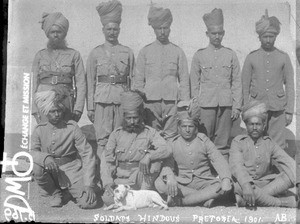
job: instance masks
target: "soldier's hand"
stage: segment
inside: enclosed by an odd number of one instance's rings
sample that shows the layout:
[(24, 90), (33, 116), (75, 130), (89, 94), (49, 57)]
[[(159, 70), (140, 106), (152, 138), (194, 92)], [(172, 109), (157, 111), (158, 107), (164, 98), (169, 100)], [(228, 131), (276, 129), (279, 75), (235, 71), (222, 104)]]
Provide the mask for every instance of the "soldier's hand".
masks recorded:
[(232, 121), (233, 121), (239, 118), (240, 114), (240, 111), (237, 109), (233, 109), (232, 112), (231, 117)]
[(39, 113), (34, 113), (33, 115), (37, 123), (37, 124), (41, 123), (41, 117)]
[(168, 195), (172, 196), (170, 197), (175, 197), (177, 195), (178, 191), (178, 185), (176, 180), (175, 177), (169, 176), (168, 175), (167, 181)]
[(87, 115), (89, 119), (93, 124), (94, 122), (95, 112), (91, 110), (89, 110)]
[(249, 206), (255, 206), (255, 196), (253, 188), (251, 184), (250, 183), (246, 183), (242, 186), (243, 196), (243, 197)]
[(150, 159), (149, 154), (146, 154), (142, 160), (140, 160), (139, 165), (140, 172), (141, 172), (145, 175), (151, 174), (150, 173), (150, 164), (151, 160)]
[(285, 115), (286, 119), (286, 126), (290, 125), (291, 123), (293, 118), (293, 114), (286, 113)]
[(224, 178), (221, 183), (221, 190), (222, 190), (221, 194), (225, 194), (229, 192), (230, 191), (232, 187), (231, 182), (229, 178)]
[(72, 117), (74, 121), (78, 122), (80, 119), (82, 115), (82, 112), (75, 110)]
[(86, 186), (85, 185), (84, 191), (87, 195), (87, 197), (86, 202), (90, 204), (94, 203), (96, 199), (96, 195), (94, 189), (92, 187)]
[(44, 162), (44, 166), (47, 171), (51, 173), (55, 172), (56, 173), (58, 172), (58, 168), (59, 168), (54, 159), (52, 156), (47, 156)]
[(109, 195), (109, 196), (113, 196), (114, 195), (112, 186), (115, 184), (109, 184), (105, 186), (105, 193)]

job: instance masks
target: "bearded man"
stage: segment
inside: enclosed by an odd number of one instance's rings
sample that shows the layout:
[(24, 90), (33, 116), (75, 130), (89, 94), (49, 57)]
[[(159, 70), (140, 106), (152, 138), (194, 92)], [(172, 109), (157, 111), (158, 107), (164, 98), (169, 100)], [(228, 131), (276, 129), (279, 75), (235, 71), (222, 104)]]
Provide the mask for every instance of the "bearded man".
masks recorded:
[(167, 158), (169, 154), (166, 148), (166, 143), (165, 141), (156, 130), (144, 124), (142, 119), (143, 107), (143, 98), (136, 92), (129, 91), (121, 94), (121, 105), (123, 113), (123, 119), (122, 126), (113, 131), (110, 136), (104, 152), (101, 157), (101, 177), (105, 191), (102, 199), (107, 206), (113, 203), (113, 185), (118, 184), (128, 184), (134, 189), (154, 189), (154, 182), (159, 174), (160, 170), (157, 170), (157, 164), (163, 159)]
[[(71, 120), (79, 121), (83, 111), (85, 101), (86, 89), (86, 81), (83, 63), (79, 52), (71, 48), (68, 48), (65, 40), (69, 26), (69, 21), (65, 18), (63, 14), (59, 12), (53, 13), (44, 13), (42, 17), (42, 27), (48, 39), (47, 48), (40, 50), (35, 56), (32, 68), (33, 75), (33, 79), (32, 83), (33, 87), (33, 93), (47, 90), (56, 89), (63, 92), (67, 96), (64, 100), (64, 104), (66, 108), (63, 119), (66, 121)], [(32, 113), (38, 123), (47, 121), (47, 119), (45, 115), (39, 111), (34, 102), (33, 104)]]

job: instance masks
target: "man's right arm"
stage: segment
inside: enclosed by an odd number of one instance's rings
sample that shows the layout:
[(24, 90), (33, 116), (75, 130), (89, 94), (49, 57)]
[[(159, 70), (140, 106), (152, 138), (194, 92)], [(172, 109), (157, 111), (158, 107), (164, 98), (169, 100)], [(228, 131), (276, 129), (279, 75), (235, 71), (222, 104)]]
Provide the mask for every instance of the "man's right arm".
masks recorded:
[(86, 70), (87, 86), (87, 110), (90, 111), (94, 111), (94, 95), (96, 83), (96, 59), (94, 55), (94, 49), (90, 54), (87, 60)]
[(134, 70), (133, 85), (132, 89), (134, 90), (138, 90), (144, 93), (145, 77), (146, 60), (145, 57), (144, 49), (142, 49), (138, 55), (136, 65)]
[(248, 55), (245, 60), (242, 71), (242, 87), (243, 97), (244, 105), (248, 103), (250, 99), (249, 100), (250, 92), (250, 85), (252, 77), (252, 66), (250, 60), (250, 56)]
[[(41, 58), (40, 53), (39, 51), (35, 56), (32, 67), (32, 94), (34, 94), (37, 90), (39, 82), (38, 76), (39, 68), (39, 62)], [(32, 106), (32, 115), (39, 113), (36, 105), (33, 101)]]
[(200, 83), (201, 69), (200, 64), (198, 59), (198, 55), (197, 52), (196, 52), (193, 57), (191, 65), (190, 75), (191, 93), (191, 97), (193, 98), (198, 96), (199, 95), (200, 87)]
[(42, 152), (42, 146), (41, 141), (39, 135), (40, 137), (40, 132), (39, 127), (36, 127), (32, 135), (31, 140), (31, 148), (30, 153), (33, 158), (34, 163), (38, 164), (40, 166), (44, 167), (45, 164), (44, 163), (47, 157), (52, 155), (48, 154), (50, 153)]
[(112, 132), (110, 136), (109, 137), (105, 150), (102, 154), (101, 157), (101, 165), (100, 169), (102, 182), (103, 182), (103, 186), (106, 187), (106, 186), (114, 183), (112, 176), (113, 176), (113, 173), (116, 169), (116, 155), (117, 139), (116, 132)]

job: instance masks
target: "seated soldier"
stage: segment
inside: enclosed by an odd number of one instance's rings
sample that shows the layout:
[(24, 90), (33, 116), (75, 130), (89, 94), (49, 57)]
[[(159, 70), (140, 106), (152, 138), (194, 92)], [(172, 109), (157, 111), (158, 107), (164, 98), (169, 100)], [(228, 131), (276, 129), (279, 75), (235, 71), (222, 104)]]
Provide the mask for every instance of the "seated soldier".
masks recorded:
[[(192, 100), (189, 109), (178, 113), (178, 133), (180, 134), (171, 141), (168, 148), (172, 156), (167, 160), (160, 176), (156, 182), (156, 187), (159, 192), (168, 195), (168, 205), (188, 205), (186, 206), (198, 205), (206, 207), (212, 207), (215, 199), (228, 192), (231, 190), (231, 175), (227, 161), (225, 159), (215, 146), (205, 134), (199, 133), (197, 128), (199, 118), (197, 110), (192, 109), (194, 100)], [(216, 178), (212, 173), (212, 165), (220, 177)]]
[[(267, 109), (266, 104), (255, 100), (244, 106), (242, 113), (242, 118), (245, 123), (248, 134), (246, 135), (239, 135), (234, 138), (231, 145), (229, 162), (234, 179), (236, 181), (234, 185), (237, 204), (237, 206), (254, 206), (295, 207), (296, 203), (295, 196), (278, 197), (279, 195), (285, 192), (295, 184), (295, 161), (268, 136), (263, 135), (266, 126), (267, 114)], [(274, 172), (273, 160), (279, 164), (283, 171), (279, 173)]]
[(143, 111), (143, 99), (137, 92), (129, 91), (127, 92), (121, 93), (121, 107), (124, 116), (122, 126), (113, 131), (109, 137), (105, 150), (101, 157), (101, 177), (105, 191), (102, 198), (105, 205), (109, 206), (110, 204), (114, 203), (113, 196), (113, 185), (118, 184), (128, 184), (134, 189), (154, 189), (154, 182), (159, 174), (161, 160), (166, 158), (170, 155), (167, 150), (165, 141), (154, 128), (144, 125), (142, 117)]
[(95, 174), (95, 167), (96, 157), (91, 147), (87, 142), (85, 137), (76, 123), (71, 120), (67, 122), (63, 120), (63, 115), (65, 107), (62, 103), (66, 96), (54, 90), (49, 90), (35, 93), (35, 102), (38, 108), (49, 120), (44, 123), (40, 123), (35, 129), (32, 135), (32, 141), (31, 154), (33, 158), (34, 164), (33, 170), (34, 178), (36, 182), (46, 195), (51, 195), (52, 199), (49, 206), (56, 207), (61, 207), (64, 203), (62, 190), (65, 189), (65, 192), (69, 192), (75, 199), (78, 206), (84, 209), (95, 207), (97, 203), (93, 181)]

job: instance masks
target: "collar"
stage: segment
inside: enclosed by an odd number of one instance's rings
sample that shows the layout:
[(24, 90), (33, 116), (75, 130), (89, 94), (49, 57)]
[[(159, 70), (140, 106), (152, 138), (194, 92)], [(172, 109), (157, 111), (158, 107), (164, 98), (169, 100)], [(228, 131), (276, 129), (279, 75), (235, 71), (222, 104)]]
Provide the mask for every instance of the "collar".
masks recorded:
[(221, 46), (218, 48), (217, 48), (213, 45), (210, 43), (209, 42), (208, 48), (212, 50), (219, 50), (223, 48), (223, 45), (219, 45)]
[(110, 48), (114, 47), (115, 46), (119, 45), (119, 44), (118, 40), (115, 44), (113, 44), (107, 41), (105, 41), (104, 46)]

